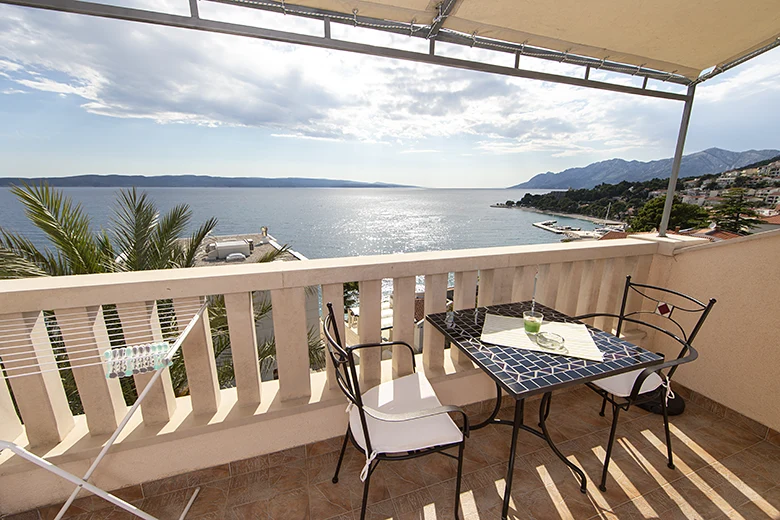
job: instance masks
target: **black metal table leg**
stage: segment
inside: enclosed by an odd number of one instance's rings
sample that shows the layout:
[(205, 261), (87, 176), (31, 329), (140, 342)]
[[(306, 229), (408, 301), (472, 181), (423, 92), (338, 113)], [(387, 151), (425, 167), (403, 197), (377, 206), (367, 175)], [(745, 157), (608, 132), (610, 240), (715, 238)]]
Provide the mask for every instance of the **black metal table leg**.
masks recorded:
[(500, 386), (496, 382), (496, 389), (497, 393), (496, 402), (494, 409), (489, 417), (483, 421), (475, 425), (471, 425), (469, 430), (477, 430), (482, 428), (490, 424), (494, 424), (496, 422), (495, 419), (500, 411), (502, 400), (502, 390)]
[(587, 481), (586, 476), (580, 468), (568, 460), (560, 450), (555, 445), (549, 434), (549, 432), (546, 426), (546, 420), (549, 413), (552, 392), (548, 392), (544, 394), (540, 403), (539, 416), (539, 425), (542, 431), (545, 440), (556, 455), (570, 468), (580, 477), (581, 483), (581, 492), (584, 493), (586, 492)]
[(501, 520), (506, 520), (508, 511), (512, 485), (514, 465), (517, 445), (517, 435), (523, 423), (524, 405), (524, 400), (516, 400), (513, 425), (511, 446), (510, 450), (507, 473)]

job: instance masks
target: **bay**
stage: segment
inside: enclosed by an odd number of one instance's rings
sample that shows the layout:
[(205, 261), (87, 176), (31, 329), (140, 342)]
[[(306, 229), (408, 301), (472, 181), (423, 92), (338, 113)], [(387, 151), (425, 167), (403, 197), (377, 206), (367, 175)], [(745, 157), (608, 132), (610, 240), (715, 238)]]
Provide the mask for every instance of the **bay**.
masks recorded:
[[(562, 225), (593, 229), (596, 225), (583, 220), (559, 217), (548, 217), (539, 213), (518, 209), (490, 208), (493, 203), (521, 199), (526, 192), (544, 193), (550, 190), (366, 188), (146, 188), (145, 190), (163, 212), (180, 203), (188, 203), (193, 211), (193, 227), (213, 216), (220, 220), (214, 234), (258, 233), (262, 226), (268, 226), (270, 235), (309, 258), (326, 258), (559, 242), (561, 237), (531, 226), (533, 222), (554, 218)], [(63, 188), (63, 192), (79, 204), (90, 217), (93, 229), (109, 228), (118, 188)], [(45, 236), (25, 218), (22, 206), (6, 188), (0, 188), (0, 224), (3, 228), (25, 235), (40, 247), (46, 244)]]

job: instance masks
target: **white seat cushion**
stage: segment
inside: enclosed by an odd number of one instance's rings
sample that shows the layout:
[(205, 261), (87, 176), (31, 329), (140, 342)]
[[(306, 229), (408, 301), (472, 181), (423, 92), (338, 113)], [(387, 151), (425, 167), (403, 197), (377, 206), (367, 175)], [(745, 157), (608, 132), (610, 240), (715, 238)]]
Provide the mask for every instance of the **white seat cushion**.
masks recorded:
[[(439, 415), (399, 422), (390, 422), (377, 420), (366, 414), (367, 423), (372, 450), (378, 453), (395, 453), (460, 442), (464, 439), (462, 433), (447, 413)], [(428, 380), (422, 374), (416, 373), (383, 383), (365, 392), (362, 397), (364, 405), (384, 413), (392, 414), (427, 410), (442, 406)], [(354, 405), (350, 409), (350, 429), (357, 443), (365, 450), (365, 440), (358, 409)]]
[[(622, 397), (628, 397), (631, 393), (634, 383), (643, 369), (633, 371), (617, 375), (594, 381), (593, 384), (615, 396)], [(653, 373), (646, 378), (641, 387), (640, 394), (652, 391), (659, 387), (663, 381), (657, 373)]]

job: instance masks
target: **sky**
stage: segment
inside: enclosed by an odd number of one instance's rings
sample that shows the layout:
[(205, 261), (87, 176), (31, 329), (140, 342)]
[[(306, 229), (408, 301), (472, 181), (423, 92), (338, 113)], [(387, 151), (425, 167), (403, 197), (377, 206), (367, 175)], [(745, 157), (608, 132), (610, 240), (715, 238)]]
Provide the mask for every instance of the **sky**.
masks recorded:
[[(541, 174), (617, 157), (645, 161), (673, 156), (683, 103), (630, 95), (251, 39), (0, 5), (0, 177), (52, 177), (85, 174), (193, 174), (246, 177), (308, 177), (396, 183), (430, 187), (507, 187)], [(780, 100), (780, 50), (775, 49), (698, 87), (685, 153), (716, 147), (735, 150), (780, 148), (776, 116)], [(202, 17), (322, 35), (322, 22), (199, 1)], [(426, 41), (333, 24), (333, 37), (427, 52)], [(437, 54), (513, 66), (514, 56), (437, 43)], [(161, 9), (188, 15), (186, 0), (121, 0), (121, 5)], [(582, 68), (522, 57), (521, 67), (580, 77)], [(593, 73), (590, 77), (639, 86), (642, 79), (616, 74)], [(650, 82), (651, 88), (678, 91), (683, 87)]]

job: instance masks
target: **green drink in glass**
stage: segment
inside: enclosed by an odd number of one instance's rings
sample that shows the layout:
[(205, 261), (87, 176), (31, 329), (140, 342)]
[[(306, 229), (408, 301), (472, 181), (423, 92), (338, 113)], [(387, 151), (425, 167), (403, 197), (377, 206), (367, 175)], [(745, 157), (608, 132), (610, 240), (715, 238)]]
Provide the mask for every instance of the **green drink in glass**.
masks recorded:
[(535, 311), (526, 311), (523, 313), (524, 323), (524, 329), (526, 333), (534, 335), (539, 333), (541, 326), (543, 318), (543, 314)]

